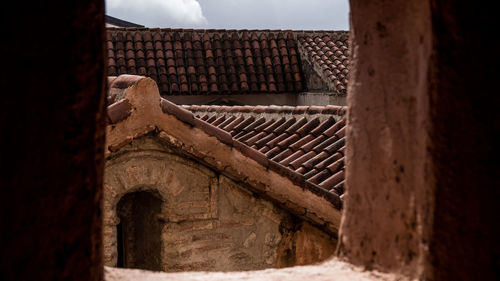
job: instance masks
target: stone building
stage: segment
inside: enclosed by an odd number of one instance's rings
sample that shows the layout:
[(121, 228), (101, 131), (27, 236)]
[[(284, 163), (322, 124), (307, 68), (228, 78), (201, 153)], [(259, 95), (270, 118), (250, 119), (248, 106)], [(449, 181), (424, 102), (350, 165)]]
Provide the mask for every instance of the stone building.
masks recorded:
[[(349, 93), (346, 136), (348, 141), (346, 182), (348, 193), (345, 199), (338, 257), (316, 266), (303, 266), (287, 269), (224, 273), (152, 273), (135, 270), (104, 268), (102, 256), (102, 194), (105, 105), (104, 1), (56, 1), (36, 3), (12, 2), (12, 10), (23, 10), (24, 18), (5, 34), (2, 50), (5, 55), (3, 79), (4, 93), (0, 122), (2, 130), (1, 164), (3, 173), (0, 220), (3, 245), (0, 261), (2, 280), (176, 280), (310, 280), (499, 280), (498, 259), (500, 250), (498, 220), (499, 207), (498, 138), (499, 129), (497, 84), (500, 41), (489, 32), (497, 16), (493, 1), (475, 6), (472, 18), (470, 5), (457, 5), (456, 1), (351, 1), (351, 26), (353, 58)], [(399, 165), (404, 165), (404, 177)]]
[(344, 163), (345, 108), (338, 106), (178, 106), (160, 97), (157, 85), (152, 79), (138, 76), (124, 75), (109, 78), (108, 118), (104, 188), (104, 265), (170, 271), (198, 270), (211, 271), (247, 270), (308, 264), (324, 260), (333, 254), (336, 247), (343, 193)]
[[(337, 242), (344, 177), (344, 159), (345, 109), (340, 106), (313, 106), (309, 105), (345, 104), (348, 68), (348, 45), (346, 32), (322, 31), (154, 29), (149, 28), (107, 28), (108, 72), (110, 84), (107, 109), (112, 121), (108, 127), (108, 144), (104, 199), (105, 220), (104, 243), (106, 265), (170, 271), (197, 270), (246, 270), (307, 264), (323, 260), (332, 255)], [(123, 74), (148, 76), (153, 80)]]
[(127, 21), (108, 15), (105, 15), (105, 23), (106, 27), (111, 28), (111, 27), (116, 28), (144, 28), (144, 25), (141, 25)]
[(157, 82), (162, 97), (177, 104), (276, 105), (345, 105), (348, 79), (349, 52), (348, 31), (277, 30), (210, 30), (155, 28), (107, 28), (108, 75), (113, 76), (124, 74), (140, 75), (150, 77)]

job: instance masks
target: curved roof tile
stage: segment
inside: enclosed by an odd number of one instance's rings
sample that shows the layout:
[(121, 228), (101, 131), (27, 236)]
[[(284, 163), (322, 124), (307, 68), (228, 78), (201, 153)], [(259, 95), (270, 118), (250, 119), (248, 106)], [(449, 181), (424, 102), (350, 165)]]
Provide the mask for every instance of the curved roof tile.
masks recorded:
[(316, 71), (331, 89), (343, 94), (346, 92), (348, 59), (347, 32), (341, 31), (244, 30), (211, 30), (140, 28), (107, 28), (108, 75), (113, 76), (127, 74), (148, 76), (157, 82), (161, 95), (237, 94), (258, 93), (298, 93), (308, 91), (302, 63), (303, 58), (313, 64)]
[(342, 33), (338, 32), (332, 36), (327, 34), (319, 34), (302, 36), (298, 39), (299, 43), (299, 49), (303, 54), (302, 58), (310, 62), (313, 66), (313, 68), (322, 79), (327, 82), (330, 88), (335, 90), (342, 94), (345, 94), (347, 90), (348, 78), (349, 55), (348, 38), (347, 33)]
[(244, 106), (186, 105), (182, 108), (192, 111), (195, 117), (205, 121), (227, 132), (234, 139), (263, 154), (269, 161), (273, 161), (292, 172), (300, 174), (307, 181), (338, 195), (343, 195), (343, 187), (337, 187), (344, 179), (344, 155), (345, 139), (344, 135), (345, 121), (345, 107), (333, 106), (306, 106), (300, 107), (278, 106)]

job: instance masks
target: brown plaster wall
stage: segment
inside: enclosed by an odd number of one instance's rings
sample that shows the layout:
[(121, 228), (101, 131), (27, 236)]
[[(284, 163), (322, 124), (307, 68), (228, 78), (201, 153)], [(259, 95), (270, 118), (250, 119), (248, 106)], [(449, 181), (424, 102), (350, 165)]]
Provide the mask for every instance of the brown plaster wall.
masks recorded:
[(284, 235), (282, 244), (281, 242), (278, 249), (278, 257), (276, 267), (280, 268), (299, 265), (306, 265), (315, 263), (319, 261), (323, 261), (330, 257), (335, 252), (337, 239), (333, 238), (309, 223), (304, 221), (290, 221), (294, 224), (289, 227), (290, 231)]
[[(47, 2), (11, 2), (2, 9), (1, 24), (8, 29), (3, 33), (0, 47), (2, 55), (2, 94), (0, 120), (1, 143), (0, 162), (2, 196), (0, 198), (0, 223), (2, 247), (0, 255), (0, 271), (4, 280), (103, 280), (100, 205), (104, 159), (104, 122), (105, 106), (104, 102), (106, 79), (104, 64), (104, 2), (99, 0), (83, 1), (56, 1)], [(17, 19), (13, 19), (14, 11), (19, 11)]]
[(353, 67), (350, 71), (350, 82), (347, 100), (349, 107), (347, 123), (346, 181), (347, 191), (339, 242), (339, 254), (355, 264), (367, 267), (405, 273), (415, 277), (424, 270), (423, 264), (428, 254), (429, 227), (432, 223), (433, 201), (433, 179), (429, 176), (427, 164), (429, 160), (426, 148), (429, 142), (428, 131), (429, 116), (428, 103), (429, 73), (432, 38), (429, 3), (425, 1), (411, 0), (407, 1), (351, 1), (351, 39)]
[(433, 232), (429, 247), (431, 254), (429, 269), (426, 275), (436, 280), (500, 280), (500, 228), (499, 223), (500, 205), (497, 201), (500, 197), (499, 160), (500, 129), (498, 83), (500, 59), (500, 41), (496, 35), (491, 33), (492, 28), (497, 22), (498, 12), (493, 3), (487, 2), (471, 6), (461, 2), (445, 0), (432, 2), (433, 40), (433, 66), (431, 70), (430, 107), (429, 115), (432, 122), (429, 136), (433, 141), (429, 149), (433, 160), (431, 173), (435, 178), (435, 202)]
[(139, 190), (156, 190), (163, 201), (161, 208), (161, 219), (164, 223), (161, 233), (162, 269), (166, 271), (184, 271), (188, 270), (217, 271), (251, 270), (311, 263), (324, 260), (332, 254), (336, 245), (335, 239), (321, 230), (299, 219), (267, 200), (260, 198), (232, 180), (211, 170), (197, 162), (176, 154), (154, 137), (143, 137), (122, 148), (108, 159), (106, 166), (104, 201), (104, 242), (105, 264), (114, 267), (117, 262), (116, 226), (119, 221), (116, 211), (116, 202), (125, 194)]
[(350, 72), (346, 167), (346, 200), (340, 235), (339, 255), (353, 263), (367, 267), (402, 273), (424, 280), (500, 280), (500, 257), (498, 217), (499, 211), (497, 200), (499, 194), (498, 163), (498, 133), (500, 120), (497, 115), (499, 99), (496, 82), (498, 76), (499, 40), (489, 33), (495, 15), (493, 7), (486, 5), (467, 5), (453, 1), (363, 1), (351, 0), (351, 35), (354, 65)]

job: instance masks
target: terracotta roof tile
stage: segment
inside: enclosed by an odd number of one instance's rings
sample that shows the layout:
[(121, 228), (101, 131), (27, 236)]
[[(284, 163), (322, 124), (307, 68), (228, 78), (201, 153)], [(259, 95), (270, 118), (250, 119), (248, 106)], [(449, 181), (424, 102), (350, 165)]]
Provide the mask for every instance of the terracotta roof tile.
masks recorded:
[[(298, 158), (289, 164), (293, 169), (297, 169), (306, 161), (312, 157), (315, 156), (315, 152), (311, 151), (310, 151), (305, 154), (302, 155)], [(299, 154), (304, 153), (301, 151), (299, 152), (295, 152)]]
[(281, 148), (277, 146), (275, 147), (266, 153), (266, 156), (271, 157), (273, 161), (279, 162), (285, 159), (294, 153), (293, 152), (291, 149), (289, 149), (281, 150)]
[[(275, 138), (276, 134), (272, 134), (270, 135), (271, 139), (266, 142), (265, 144), (267, 147), (271, 147), (278, 146), (278, 144), (284, 140), (289, 137), (289, 134), (285, 132), (280, 134), (276, 137)], [(287, 124), (287, 122), (283, 123), (286, 124)]]
[(344, 167), (344, 159), (342, 156), (342, 158), (327, 166), (326, 169), (328, 169), (332, 174), (337, 172), (342, 168)]
[[(325, 169), (328, 165), (342, 158), (343, 154), (339, 152), (336, 153), (325, 158), (324, 159), (324, 154), (319, 154), (315, 157), (311, 159), (311, 163), (313, 168), (317, 170), (321, 170)], [(304, 164), (305, 167), (309, 167), (308, 164)]]
[[(323, 142), (326, 138), (324, 135), (320, 135), (316, 137), (311, 133), (312, 138), (309, 139), (307, 143), (305, 143), (296, 149), (298, 149), (299, 148), (305, 151), (309, 151), (311, 150), (319, 144)], [(304, 140), (306, 139), (305, 137)]]
[(334, 125), (326, 129), (323, 133), (325, 136), (330, 137), (332, 136), (339, 130), (343, 127), (345, 126), (345, 119), (342, 120), (338, 122)]
[[(342, 204), (339, 197), (343, 191), (345, 138), (343, 136), (343, 127), (336, 124), (346, 124), (342, 121), (345, 110), (340, 107), (335, 108), (315, 107), (308, 107), (297, 110), (293, 107), (285, 106), (197, 106), (179, 106), (161, 98), (160, 107), (162, 112), (173, 116), (179, 120), (203, 131), (207, 134), (216, 138), (221, 142), (239, 151), (247, 157), (252, 159), (264, 167), (290, 179), (294, 184), (307, 189), (323, 197), (340, 209)], [(150, 79), (127, 75), (108, 78), (109, 93), (108, 120), (110, 126), (120, 126), (119, 122), (125, 122), (129, 118), (143, 118), (141, 112), (146, 109), (141, 105), (136, 107), (128, 102), (127, 89), (143, 79), (152, 83)], [(315, 139), (323, 139), (327, 137), (324, 133), (334, 127), (338, 127), (330, 138), (336, 138), (336, 141), (325, 146), (319, 153), (306, 147), (305, 143), (309, 143)], [(148, 126), (146, 134), (155, 130), (155, 126)], [(117, 146), (109, 147), (109, 151), (116, 151)], [(312, 134), (319, 126), (325, 131), (318, 131)], [(323, 112), (337, 112), (341, 115), (335, 115)], [(260, 148), (254, 144), (261, 142)], [(330, 127), (323, 125), (329, 123)]]
[(345, 94), (347, 90), (349, 58), (348, 37), (347, 33), (338, 32), (333, 34), (322, 34), (306, 35), (299, 38), (299, 49), (302, 53), (302, 57), (313, 64), (315, 71), (325, 80), (329, 82), (328, 84), (330, 88), (334, 89), (341, 94)]
[(312, 176), (310, 175), (305, 175), (305, 177), (311, 176), (308, 179), (309, 181), (313, 183), (318, 184), (322, 182), (330, 176), (330, 174), (328, 170), (320, 170), (322, 171), (317, 171), (317, 173)]
[[(266, 133), (264, 132), (261, 132), (257, 133), (253, 136), (246, 140), (245, 143), (250, 146), (253, 146), (255, 142), (256, 142), (260, 139), (261, 139), (266, 136)], [(242, 140), (243, 142), (243, 139)]]
[(304, 58), (316, 64), (321, 70), (321, 77), (334, 86), (336, 91), (344, 94), (347, 87), (348, 61), (347, 33), (332, 31), (311, 31), (257, 30), (253, 31), (239, 30), (150, 29), (145, 28), (108, 28), (106, 45), (108, 50), (108, 74), (115, 76), (123, 74), (147, 75), (156, 81), (162, 95), (234, 94), (257, 93), (299, 93), (307, 90), (302, 63)]
[(345, 181), (343, 180), (333, 187), (333, 191), (334, 189), (338, 195), (340, 195), (344, 194), (345, 189), (344, 188), (344, 183)]
[(300, 135), (295, 133), (288, 136), (288, 137), (276, 144), (281, 148), (285, 148), (288, 147), (293, 143), (299, 140), (300, 139)]
[(112, 124), (117, 123), (126, 119), (130, 114), (132, 109), (131, 105), (129, 101), (125, 99), (116, 102), (109, 106), (107, 110), (108, 123)]
[[(331, 186), (334, 186), (344, 180), (344, 170), (340, 170), (340, 171), (329, 177), (320, 183), (318, 185), (326, 189), (332, 190), (334, 188)], [(342, 194), (337, 194), (340, 195)]]
[(326, 190), (334, 192), (339, 195), (343, 193), (343, 188), (334, 189), (343, 179), (343, 173), (339, 173), (344, 166), (343, 150), (345, 146), (344, 130), (345, 124), (345, 108), (334, 106), (310, 106), (300, 107), (278, 106), (182, 106), (192, 112), (199, 118), (203, 119), (224, 130), (232, 135), (234, 139), (255, 151), (259, 151), (259, 157), (263, 157), (293, 174), (299, 181), (303, 180)]
[(315, 152), (319, 153), (325, 149), (327, 147), (335, 142), (339, 140), (339, 138), (335, 135), (332, 136), (324, 140), (323, 141), (312, 148)]
[[(302, 146), (315, 139), (315, 138), (312, 134), (308, 134), (298, 140), (294, 143), (288, 147), (294, 151), (295, 151), (302, 148)], [(302, 149), (302, 150), (307, 151), (309, 150), (306, 150)]]
[(223, 130), (230, 132), (234, 129), (233, 128), (240, 124), (245, 118), (242, 116), (240, 116), (236, 118), (231, 122), (225, 126), (220, 128), (224, 129)]
[(279, 160), (279, 164), (284, 165), (282, 166), (287, 166), (293, 161), (294, 161), (303, 155), (304, 155), (304, 152), (299, 150), (299, 151), (296, 152), (290, 155), (284, 159), (280, 161)]

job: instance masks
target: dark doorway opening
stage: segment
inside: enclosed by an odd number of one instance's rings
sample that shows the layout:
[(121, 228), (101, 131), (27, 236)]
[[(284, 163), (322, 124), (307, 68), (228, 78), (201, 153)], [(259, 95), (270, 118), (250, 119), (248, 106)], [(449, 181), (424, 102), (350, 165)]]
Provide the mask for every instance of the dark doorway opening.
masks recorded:
[(162, 270), (161, 261), (161, 232), (163, 223), (157, 218), (161, 211), (161, 199), (156, 195), (151, 192), (145, 191), (130, 193), (122, 197), (117, 206), (117, 214), (120, 219), (120, 223), (117, 226), (118, 267), (146, 269), (147, 270)]

